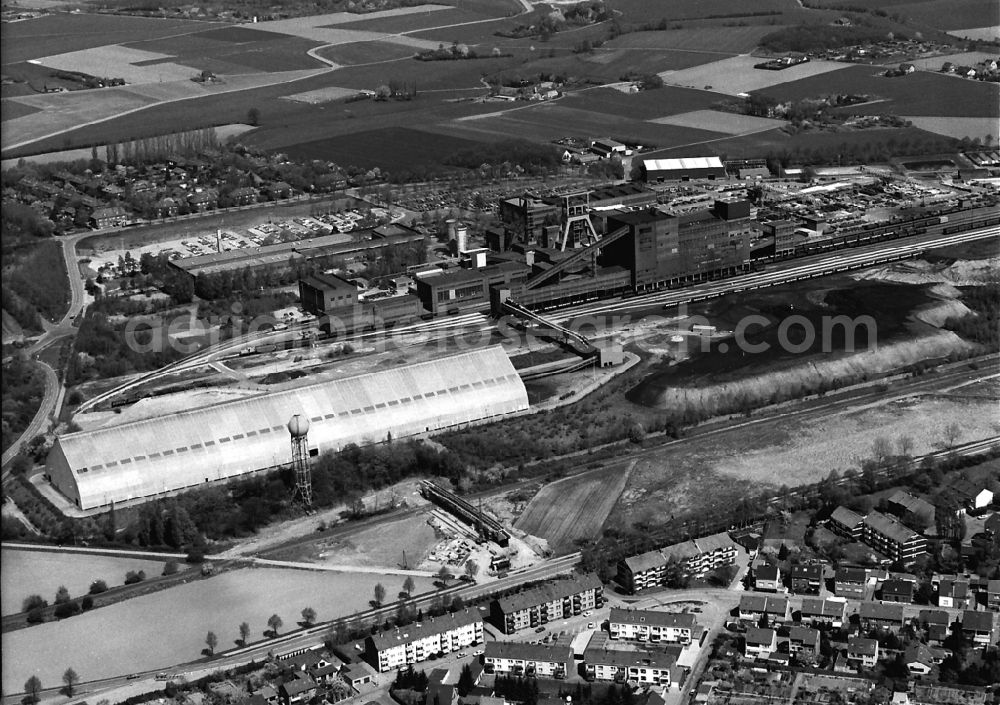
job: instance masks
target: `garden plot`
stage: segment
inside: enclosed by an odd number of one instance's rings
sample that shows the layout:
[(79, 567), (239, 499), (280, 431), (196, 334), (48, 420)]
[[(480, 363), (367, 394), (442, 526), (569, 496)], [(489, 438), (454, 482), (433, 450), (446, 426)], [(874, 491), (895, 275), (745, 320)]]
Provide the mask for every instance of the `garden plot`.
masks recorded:
[(849, 64), (827, 61), (812, 61), (794, 66), (778, 71), (773, 71), (753, 68), (755, 64), (761, 63), (762, 58), (746, 55), (742, 55), (687, 69), (663, 72), (659, 74), (665, 83), (682, 86), (715, 91), (730, 95), (736, 95), (847, 68)]
[(711, 110), (700, 110), (653, 119), (649, 121), (658, 124), (700, 129), (732, 135), (738, 135), (774, 129), (784, 126), (785, 122), (780, 120), (765, 118)]
[[(172, 56), (165, 54), (146, 51), (119, 45), (111, 45), (43, 57), (37, 61), (47, 67), (68, 71), (76, 71), (99, 77), (113, 77), (122, 78), (130, 84), (153, 83), (164, 81), (187, 80), (199, 73), (197, 69), (168, 61)], [(136, 64), (153, 61), (163, 62), (140, 66)]]

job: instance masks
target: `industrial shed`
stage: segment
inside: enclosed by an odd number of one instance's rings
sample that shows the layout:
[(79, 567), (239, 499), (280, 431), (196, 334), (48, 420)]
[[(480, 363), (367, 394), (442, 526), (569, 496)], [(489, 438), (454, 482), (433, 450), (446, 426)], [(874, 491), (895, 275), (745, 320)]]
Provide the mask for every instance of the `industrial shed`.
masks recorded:
[(710, 156), (706, 157), (655, 159), (643, 159), (642, 164), (642, 170), (646, 182), (683, 181), (694, 179), (726, 179), (725, 167), (718, 157)]
[(506, 354), (497, 346), (405, 367), (325, 382), (115, 426), (59, 436), (48, 458), (48, 473), (54, 486), (83, 510), (156, 495), (280, 466), (290, 462), (290, 437), (285, 425), (294, 413), (310, 419), (308, 442), (311, 455), (337, 450), (350, 443), (365, 444), (398, 438), (496, 417), (529, 408), (525, 387)]

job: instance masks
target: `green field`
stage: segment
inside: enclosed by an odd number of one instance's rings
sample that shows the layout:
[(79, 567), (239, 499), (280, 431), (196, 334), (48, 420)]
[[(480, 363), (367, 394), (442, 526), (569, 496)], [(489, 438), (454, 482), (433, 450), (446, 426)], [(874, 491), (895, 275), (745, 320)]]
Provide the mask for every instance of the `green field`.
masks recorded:
[(924, 2), (893, 6), (890, 12), (899, 14), (917, 26), (924, 26), (942, 30), (951, 30), (1000, 25), (1000, 6), (993, 0), (928, 0)]
[(342, 65), (351, 65), (375, 63), (382, 63), (394, 60), (412, 58), (416, 52), (414, 48), (394, 43), (383, 41), (372, 41), (370, 42), (358, 42), (324, 47), (316, 52), (321, 56)]
[(751, 3), (734, 3), (730, 0), (672, 0), (668, 3), (655, 0), (608, 0), (608, 6), (623, 12), (630, 21), (657, 20), (662, 17), (669, 19), (690, 19), (716, 16), (749, 15), (756, 12), (783, 11), (796, 9), (799, 5), (793, 0), (756, 0)]
[(554, 57), (534, 60), (504, 73), (511, 76), (533, 77), (542, 72), (565, 76), (574, 82), (608, 83), (620, 81), (623, 77), (632, 72), (651, 74), (674, 70), (679, 70), (708, 63), (729, 56), (706, 52), (601, 47), (588, 54), (576, 54), (566, 51)]
[[(303, 608), (311, 606), (321, 621), (351, 614), (368, 609), (375, 583), (382, 583), (391, 597), (402, 587), (403, 576), (368, 573), (353, 574), (262, 568), (237, 570), (112, 605), (59, 622), (51, 622), (5, 634), (2, 680), (14, 692), (32, 674), (36, 674), (47, 688), (57, 686), (66, 667), (72, 667), (84, 681), (160, 668), (200, 658), (209, 629), (219, 636), (219, 651), (234, 647), (240, 622), (247, 621), (252, 629), (251, 641), (262, 640), (268, 617), (276, 612), (284, 622), (281, 633), (293, 630)], [(415, 576), (416, 595), (433, 589), (431, 580)]]
[[(86, 595), (91, 582), (102, 578), (110, 588), (123, 585), (127, 571), (145, 571), (149, 578), (162, 575), (164, 560), (147, 560), (96, 555), (20, 550), (4, 548), (0, 553), (2, 568), (2, 590), (0, 594), (0, 613), (7, 615), (20, 612), (23, 600), (33, 594), (38, 594), (52, 604), (59, 586), (65, 586), (73, 598)], [(187, 568), (182, 561), (179, 567)]]
[(128, 43), (129, 48), (165, 54), (173, 58), (167, 60), (201, 69), (211, 70), (219, 75), (264, 72), (287, 71), (322, 67), (320, 63), (307, 55), (307, 51), (316, 46), (316, 41), (270, 32), (234, 27), (218, 30), (211, 30), (183, 36)]
[(659, 89), (643, 91), (633, 94), (626, 94), (614, 89), (604, 88), (595, 88), (566, 95), (561, 100), (564, 106), (593, 112), (639, 120), (648, 120), (672, 114), (676, 114), (710, 108), (720, 102), (720, 96), (709, 92), (670, 86), (665, 86)]
[(921, 71), (903, 77), (889, 78), (879, 75), (880, 67), (856, 65), (826, 74), (801, 79), (763, 89), (758, 92), (781, 101), (796, 100), (834, 94), (866, 94), (885, 100), (870, 105), (854, 106), (843, 110), (848, 113), (972, 117), (1000, 117), (1000, 85), (962, 79), (958, 77)]
[(523, 108), (516, 108), (485, 117), (452, 122), (446, 126), (435, 127), (434, 130), (447, 130), (453, 134), (475, 136), (501, 135), (513, 138), (525, 137), (537, 141), (545, 142), (568, 136), (591, 136), (606, 135), (617, 139), (664, 147), (712, 140), (724, 136), (717, 133), (696, 129), (656, 124), (624, 118), (610, 120), (606, 114), (597, 114), (557, 104), (538, 104)]
[(400, 127), (391, 127), (354, 133), (290, 145), (284, 149), (292, 158), (305, 159), (320, 159), (333, 161), (343, 166), (354, 166), (366, 168), (379, 167), (390, 170), (439, 163), (441, 159), (455, 152), (474, 146), (476, 141)]
[(628, 33), (608, 42), (605, 46), (648, 50), (653, 49), (662, 50), (666, 49), (725, 54), (745, 53), (754, 50), (762, 37), (781, 28), (781, 26), (764, 25), (766, 26), (714, 27), (696, 27), (673, 30)]
[(54, 14), (15, 23), (4, 23), (2, 27), (2, 61), (4, 65), (51, 55), (114, 44), (199, 32), (208, 28), (225, 26), (219, 23), (172, 19), (157, 19), (114, 15), (66, 14)]
[(425, 11), (400, 15), (358, 20), (343, 24), (331, 25), (340, 28), (391, 33), (408, 33), (423, 29), (448, 25), (486, 20), (505, 17), (507, 13), (503, 12), (485, 13), (467, 9), (461, 6), (449, 9)]
[(3, 100), (0, 110), (0, 116), (4, 121), (27, 116), (32, 114), (38, 112), (38, 109), (21, 103), (14, 100)]

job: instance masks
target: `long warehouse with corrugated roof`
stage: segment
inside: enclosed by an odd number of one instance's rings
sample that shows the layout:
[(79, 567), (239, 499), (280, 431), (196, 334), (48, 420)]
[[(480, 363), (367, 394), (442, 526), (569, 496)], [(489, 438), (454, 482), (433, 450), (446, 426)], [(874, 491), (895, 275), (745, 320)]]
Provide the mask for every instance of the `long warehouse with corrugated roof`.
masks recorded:
[(501, 347), (495, 346), (419, 364), (310, 385), (133, 422), (59, 436), (47, 460), (52, 484), (83, 510), (161, 494), (285, 465), (291, 461), (290, 438), (285, 425), (294, 414), (304, 415), (311, 422), (308, 437), (310, 455), (339, 450), (349, 443), (366, 444), (472, 423), (528, 409), (528, 399), (524, 384)]

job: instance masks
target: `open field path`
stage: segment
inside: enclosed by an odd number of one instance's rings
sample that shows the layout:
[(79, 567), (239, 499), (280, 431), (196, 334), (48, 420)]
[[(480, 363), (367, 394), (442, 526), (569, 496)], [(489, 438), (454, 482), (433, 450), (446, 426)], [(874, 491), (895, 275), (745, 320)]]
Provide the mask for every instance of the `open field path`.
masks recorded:
[(399, 575), (432, 578), (437, 574), (431, 571), (409, 570), (376, 566), (334, 565), (287, 561), (259, 558), (251, 559), (254, 564), (271, 567), (287, 568), (316, 571), (325, 571), (341, 573), (359, 573)]

